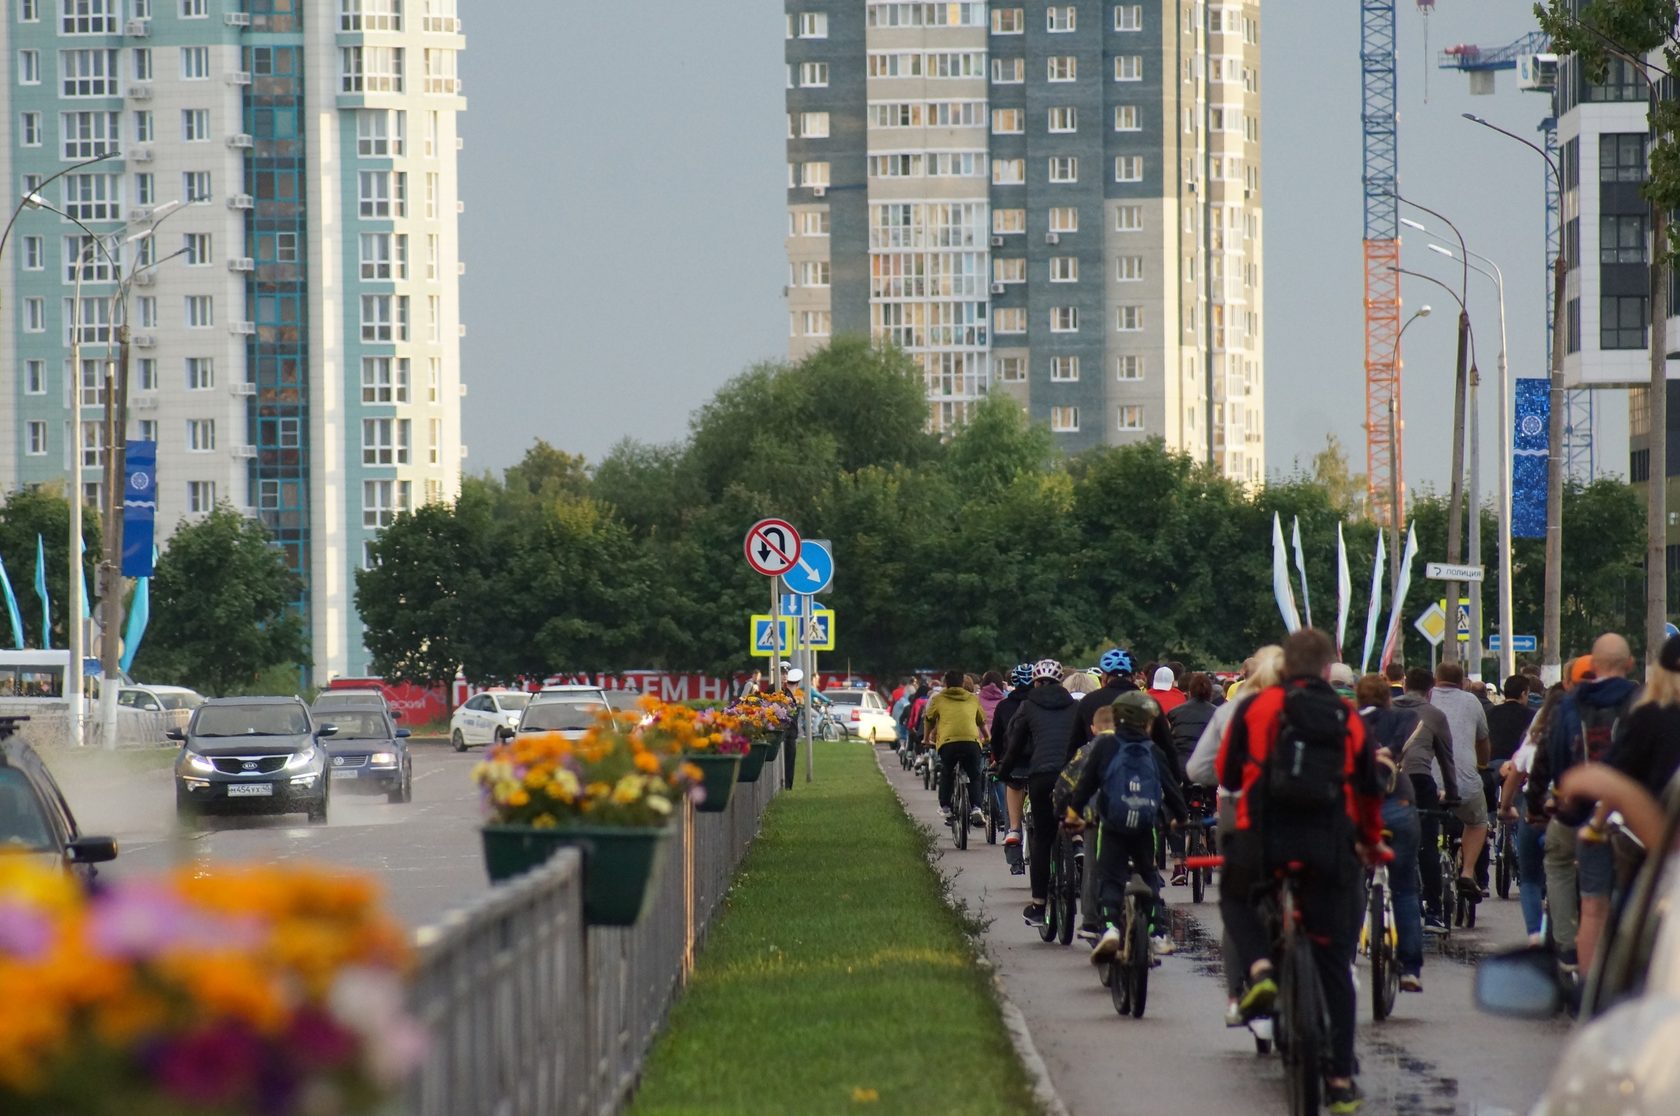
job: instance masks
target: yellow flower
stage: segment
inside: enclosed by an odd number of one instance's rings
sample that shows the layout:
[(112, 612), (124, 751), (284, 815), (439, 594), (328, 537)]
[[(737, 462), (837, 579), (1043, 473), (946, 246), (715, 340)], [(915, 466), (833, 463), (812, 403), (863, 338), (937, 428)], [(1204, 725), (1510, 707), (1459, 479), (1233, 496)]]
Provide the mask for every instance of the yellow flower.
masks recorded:
[(635, 803), (643, 794), (646, 787), (646, 781), (643, 777), (634, 775), (627, 775), (620, 779), (612, 794), (612, 801), (619, 805), (629, 805)]
[(522, 787), (517, 787), (507, 795), (507, 804), (514, 807), (522, 807), (530, 803), (530, 794)]
[(555, 828), (558, 824), (557, 819), (551, 814), (547, 813), (543, 813), (536, 816), (531, 823), (534, 828)]
[(646, 805), (657, 814), (666, 815), (671, 812), (672, 805), (669, 799), (661, 796), (651, 796), (646, 799)]

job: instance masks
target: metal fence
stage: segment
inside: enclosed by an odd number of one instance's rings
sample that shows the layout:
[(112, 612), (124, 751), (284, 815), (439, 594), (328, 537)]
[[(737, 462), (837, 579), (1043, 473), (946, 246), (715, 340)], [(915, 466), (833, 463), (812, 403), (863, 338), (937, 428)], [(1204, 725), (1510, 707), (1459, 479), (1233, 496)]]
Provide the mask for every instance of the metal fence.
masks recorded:
[[(17, 737), (39, 748), (47, 749), (65, 747), (71, 736), (70, 711), (66, 702), (47, 700), (0, 700), (0, 716), (24, 716), (30, 719), (18, 726)], [(158, 712), (119, 707), (117, 718), (117, 745), (123, 748), (171, 746), (164, 734), (167, 729), (180, 726), (178, 718), (170, 711)], [(96, 704), (89, 702), (90, 710), (83, 723), (84, 745), (97, 747), (103, 744), (103, 730)]]
[(505, 884), (419, 933), (420, 956), (409, 1004), (431, 1037), (431, 1050), (410, 1089), (405, 1110), (415, 1116), (605, 1116), (619, 1110), (635, 1085), (644, 1057), (676, 994), (692, 972), (694, 956), (779, 784), (780, 764), (767, 764), (758, 783), (736, 785), (727, 810), (714, 814), (685, 809), (664, 848), (643, 917), (633, 928), (586, 928), (582, 920), (582, 863), (576, 851), (565, 850), (540, 869)]

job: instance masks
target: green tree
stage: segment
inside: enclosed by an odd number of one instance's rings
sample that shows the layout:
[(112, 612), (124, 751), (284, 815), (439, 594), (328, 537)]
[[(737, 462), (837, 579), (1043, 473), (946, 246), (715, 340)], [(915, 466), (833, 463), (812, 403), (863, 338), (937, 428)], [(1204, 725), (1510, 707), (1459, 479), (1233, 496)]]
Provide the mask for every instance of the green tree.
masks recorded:
[(1331, 508), (1344, 516), (1357, 514), (1364, 505), (1366, 497), (1366, 474), (1353, 472), (1345, 449), (1335, 434), (1326, 434), (1326, 448), (1313, 456), (1310, 478), (1324, 489)]
[(152, 585), (150, 622), (135, 664), (138, 675), (171, 679), (216, 695), (227, 694), (267, 669), (283, 665), (308, 665), (309, 657), (302, 619), (289, 605), (297, 597), (298, 583), (262, 525), (221, 504), (202, 520), (178, 527), (158, 561)]
[(589, 497), (591, 483), (586, 459), (580, 455), (571, 454), (553, 447), (546, 440), (538, 439), (519, 462), (505, 471), (504, 486), (511, 493), (530, 496), (544, 502), (566, 499), (582, 499)]
[[(69, 505), (58, 484), (24, 488), (11, 494), (0, 509), (0, 555), (15, 593), (27, 647), (42, 648), (41, 609), (36, 590), (36, 541), (39, 536), (46, 560), (46, 579), (51, 605), (51, 646), (63, 649), (67, 645), (68, 551)], [(102, 545), (97, 510), (84, 507), (83, 528), (85, 551), (83, 558), (84, 580), (90, 594), (97, 592), (96, 569)], [(0, 615), (0, 642), (11, 643), (9, 620)]]

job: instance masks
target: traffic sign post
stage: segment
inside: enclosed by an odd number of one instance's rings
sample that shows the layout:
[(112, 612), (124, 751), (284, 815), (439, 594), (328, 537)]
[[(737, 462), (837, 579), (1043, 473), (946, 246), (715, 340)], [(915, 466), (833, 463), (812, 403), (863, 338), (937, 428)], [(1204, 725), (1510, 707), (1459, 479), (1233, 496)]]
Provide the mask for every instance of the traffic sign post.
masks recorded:
[(776, 577), (785, 574), (797, 564), (800, 552), (801, 542), (798, 532), (785, 520), (769, 518), (758, 521), (748, 532), (743, 546), (750, 566), (758, 573), (771, 577)]

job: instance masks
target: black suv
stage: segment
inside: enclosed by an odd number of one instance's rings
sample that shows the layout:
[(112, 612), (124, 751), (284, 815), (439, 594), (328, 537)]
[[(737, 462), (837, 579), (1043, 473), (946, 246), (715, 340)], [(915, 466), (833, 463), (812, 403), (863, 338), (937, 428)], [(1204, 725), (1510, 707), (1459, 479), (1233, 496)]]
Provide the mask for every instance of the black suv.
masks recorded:
[(110, 836), (82, 836), (62, 792), (34, 749), (26, 743), (10, 739), (23, 717), (0, 717), (0, 852), (19, 852), (60, 864), (88, 884), (98, 875), (94, 863), (112, 860), (117, 856), (117, 844)]
[(242, 697), (213, 699), (196, 709), (186, 730), (170, 730), (166, 735), (183, 743), (174, 768), (177, 812), (182, 821), (191, 824), (204, 814), (271, 814), (305, 812), (310, 823), (324, 824), (328, 816), (330, 785), (326, 773), (329, 757), (321, 741), (337, 732), (333, 724), (315, 724), (306, 705), (297, 698)]

